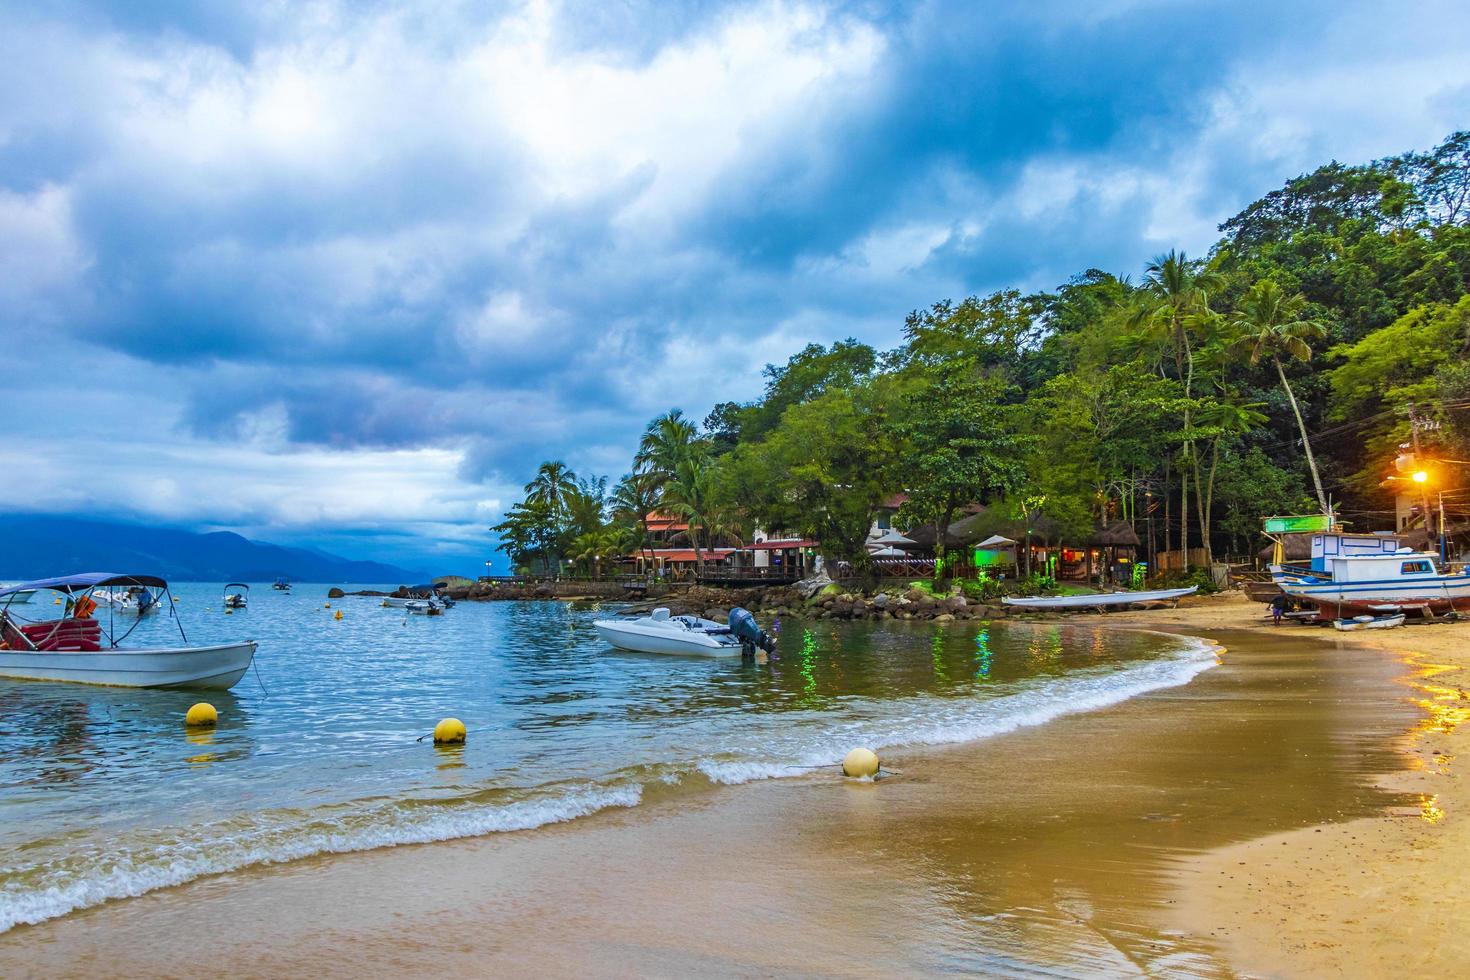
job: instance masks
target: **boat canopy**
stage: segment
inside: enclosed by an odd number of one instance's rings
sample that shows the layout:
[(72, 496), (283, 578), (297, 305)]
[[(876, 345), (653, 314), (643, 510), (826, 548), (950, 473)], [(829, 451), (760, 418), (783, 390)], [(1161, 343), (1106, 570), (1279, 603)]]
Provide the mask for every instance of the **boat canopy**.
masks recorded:
[(107, 572), (89, 572), (16, 584), (0, 589), (0, 599), (22, 591), (51, 590), (69, 594), (88, 591), (92, 589), (116, 586), (139, 586), (153, 588), (167, 588), (167, 582), (162, 578), (151, 575), (130, 575)]
[(224, 586), (224, 590), (227, 591), (231, 589), (241, 588), (248, 591), (250, 587), (248, 583), (229, 583)]

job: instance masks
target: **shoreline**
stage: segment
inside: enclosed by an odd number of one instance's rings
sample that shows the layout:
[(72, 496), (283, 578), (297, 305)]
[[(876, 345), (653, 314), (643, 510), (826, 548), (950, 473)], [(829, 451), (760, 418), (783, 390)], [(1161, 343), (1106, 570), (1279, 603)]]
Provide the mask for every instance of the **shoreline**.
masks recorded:
[[(579, 866), (592, 866), (636, 894), (640, 907), (664, 924), (607, 972), (666, 972), (703, 963), (708, 972), (816, 972), (838, 974), (945, 968), (911, 949), (900, 956), (852, 933), (858, 921), (881, 913), (889, 936), (908, 928), (916, 938), (954, 925), (936, 921), (925, 864), (963, 865), (977, 858), (962, 845), (966, 830), (947, 826), (956, 800), (969, 799), (969, 809), (1009, 810), (1027, 805), (976, 789), (1017, 778), (986, 746), (1046, 756), (1053, 767), (1077, 767), (1076, 776), (1104, 807), (1115, 805), (1119, 784), (1091, 785), (1096, 775), (1058, 749), (1069, 733), (1101, 731), (1121, 746), (1110, 777), (1134, 783), (1143, 764), (1128, 749), (1149, 743), (1145, 727), (1189, 735), (1177, 711), (1149, 712), (1149, 706), (1172, 700), (1230, 737), (1220, 710), (1191, 689), (1202, 683), (1199, 677), (1184, 687), (976, 742), (893, 753), (903, 776), (879, 787), (806, 777), (718, 789), (699, 798), (653, 799), (633, 811), (607, 813), (529, 832), (318, 858), (222, 875), (18, 930), (0, 941), (0, 963), (40, 971), (112, 964), (94, 936), (120, 929), (158, 934), (161, 944), (181, 921), (189, 934), (210, 933), (232, 917), (222, 909), (243, 902), (254, 915), (250, 932), (272, 922), (270, 950), (227, 943), (223, 958), (247, 973), (313, 968), (345, 937), (371, 951), (367, 961), (384, 973), (493, 962), (509, 972), (574, 971), (604, 967), (578, 935), (562, 935), (567, 951), (510, 950), (507, 937), (530, 926), (539, 941), (548, 938), (536, 915), (548, 911), (527, 883), (548, 877), (571, 910), (559, 910), (592, 936), (609, 926), (628, 896), (589, 882)], [(1211, 861), (1236, 860), (1233, 841), (1181, 859), (1172, 854), (1155, 862), (1150, 883), (1123, 877), (1165, 907), (1177, 901), (1180, 913), (1145, 928), (1123, 925), (1123, 938), (1103, 942), (1119, 962), (1187, 963), (1207, 974), (1269, 962), (1235, 891), (1213, 888)], [(1034, 624), (1136, 629), (1207, 637), (1225, 630), (1233, 636), (1313, 636), (1316, 630), (1239, 626), (1255, 606), (1241, 601), (1204, 600), (1181, 609), (1056, 620)], [(730, 945), (690, 915), (695, 907), (720, 922), (728, 903), (742, 920), (755, 915), (773, 939), (759, 956), (741, 944)], [(811, 939), (811, 912), (772, 921), (762, 907), (785, 909), (793, 892), (833, 903), (822, 928), (839, 927), (833, 938)], [(1057, 950), (1041, 942), (1042, 954), (1058, 954), (1069, 943), (1090, 944), (1118, 925), (1095, 895), (1089, 921), (1106, 923), (1100, 930), (1054, 923)], [(400, 928), (419, 914), (450, 918), (448, 929), (506, 939), (445, 944)], [(395, 894), (403, 909), (384, 908), (384, 900), (349, 903), (354, 915), (326, 911), (335, 897), (355, 890)], [(752, 875), (741, 826), (781, 827), (758, 853), (764, 872)], [(909, 869), (895, 877), (852, 857), (859, 838)], [(812, 830), (786, 828), (795, 814), (826, 813), (834, 833), (846, 836), (836, 847)], [(1381, 700), (1386, 680), (1381, 658), (1371, 655), (1352, 668), (1377, 677), (1362, 688)], [(693, 870), (708, 887), (687, 910), (672, 900)], [(1135, 833), (1137, 819), (1172, 830), (1180, 815), (1130, 815), (1119, 824), (1125, 838)], [(1378, 802), (1408, 794), (1396, 774), (1367, 793)], [(896, 846), (886, 834), (868, 840), (868, 823), (901, 828), (895, 837), (931, 844)], [(38, 960), (9, 956), (15, 937), (48, 953)], [(1006, 972), (1001, 962), (970, 962), (961, 941), (951, 953), (972, 968)], [(1301, 828), (1287, 834), (1315, 836), (1317, 813), (1292, 817)], [(852, 970), (854, 948), (889, 968)], [(1325, 778), (1323, 796), (1353, 797), (1352, 789)], [(1221, 805), (1198, 785), (1188, 787), (1208, 808)], [(1133, 898), (1118, 900), (1135, 919), (1142, 910)], [(670, 939), (669, 924), (683, 923), (683, 943)], [(898, 913), (890, 906), (893, 894), (908, 896)], [(1369, 816), (1337, 828), (1396, 818)], [(1238, 777), (1253, 785), (1262, 773), (1243, 772)], [(1065, 794), (1039, 807), (1066, 807)], [(1012, 877), (1030, 875), (1025, 866), (1009, 868)], [(1247, 855), (1246, 872), (1256, 875), (1255, 857)], [(1021, 905), (1052, 901), (1028, 894)], [(1251, 817), (1233, 816), (1236, 825), (1253, 826)], [(1199, 923), (1221, 922), (1213, 936)], [(486, 884), (509, 871), (507, 883)], [(1078, 913), (1051, 911), (1060, 920)], [(1256, 723), (1274, 724), (1266, 712)]]

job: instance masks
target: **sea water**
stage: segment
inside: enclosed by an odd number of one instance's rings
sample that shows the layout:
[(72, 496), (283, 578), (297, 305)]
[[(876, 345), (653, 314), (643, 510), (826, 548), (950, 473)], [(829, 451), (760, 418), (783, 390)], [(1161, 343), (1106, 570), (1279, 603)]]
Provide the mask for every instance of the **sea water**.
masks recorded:
[[(602, 644), (592, 625), (616, 607), (548, 602), (462, 602), (438, 618), (409, 615), (366, 596), (327, 601), (325, 586), (298, 585), (291, 594), (256, 586), (247, 609), (225, 615), (218, 584), (176, 587), (178, 622), (165, 612), (138, 622), (126, 646), (175, 645), (181, 622), (191, 644), (257, 639), (256, 667), (231, 692), (151, 691), (0, 680), (0, 931), (212, 874), (321, 854), (530, 829), (661, 796), (759, 779), (803, 776), (833, 765), (852, 747), (890, 748), (975, 741), (1184, 682), (1216, 662), (1208, 645), (1155, 634), (973, 621), (950, 623), (780, 621), (778, 654), (766, 663), (621, 653)], [(458, 716), (471, 731), (465, 746), (435, 747), (429, 735), (439, 718)], [(198, 699), (215, 704), (220, 722), (213, 731), (185, 730), (183, 714)], [(50, 616), (41, 593), (26, 615)]]

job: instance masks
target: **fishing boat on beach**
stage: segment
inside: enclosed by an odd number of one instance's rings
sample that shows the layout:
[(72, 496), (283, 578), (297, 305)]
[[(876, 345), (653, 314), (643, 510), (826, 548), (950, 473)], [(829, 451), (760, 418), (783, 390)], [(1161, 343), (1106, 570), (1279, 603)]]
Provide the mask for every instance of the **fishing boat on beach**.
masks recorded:
[[(226, 689), (237, 683), (250, 666), (257, 645), (253, 640), (206, 646), (189, 646), (182, 624), (175, 619), (183, 646), (154, 648), (128, 648), (121, 645), (139, 624), (134, 616), (119, 616), (116, 607), (101, 606), (91, 597), (98, 592), (135, 588), (156, 591), (160, 607), (166, 603), (172, 616), (176, 613), (166, 580), (155, 576), (92, 572), (36, 581), (0, 589), (0, 677), (134, 687), (188, 687)], [(65, 601), (63, 617), (48, 621), (30, 621), (8, 601), (11, 595), (28, 590), (50, 590)], [(103, 618), (92, 618), (96, 612), (106, 613)]]
[(671, 616), (669, 609), (661, 607), (653, 610), (648, 616), (635, 619), (597, 620), (594, 625), (600, 637), (612, 646), (633, 652), (718, 657), (753, 653), (756, 647), (771, 653), (776, 648), (775, 640), (758, 627), (753, 616), (739, 606), (731, 610), (728, 625), (691, 615)]
[(1092, 608), (1101, 609), (1111, 606), (1125, 606), (1139, 603), (1170, 602), (1177, 604), (1178, 600), (1197, 591), (1197, 585), (1182, 588), (1145, 591), (1124, 591), (1108, 593), (1052, 596), (1005, 597), (1001, 600), (1004, 605), (1030, 609), (1083, 609)]
[(1325, 573), (1296, 573), (1281, 566), (1273, 566), (1273, 576), (1283, 593), (1315, 608), (1319, 620), (1351, 618), (1358, 615), (1409, 612), (1432, 615), (1470, 609), (1470, 573), (1442, 573), (1435, 554), (1402, 548), (1390, 554), (1374, 555), (1340, 555), (1327, 558)]

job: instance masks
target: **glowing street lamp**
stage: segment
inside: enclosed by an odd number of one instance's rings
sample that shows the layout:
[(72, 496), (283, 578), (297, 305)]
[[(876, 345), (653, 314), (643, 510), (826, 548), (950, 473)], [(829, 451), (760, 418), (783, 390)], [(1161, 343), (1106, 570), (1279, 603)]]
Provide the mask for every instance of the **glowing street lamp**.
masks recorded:
[(1417, 470), (1412, 475), (1412, 480), (1417, 483), (1423, 484), (1427, 482), (1429, 478), (1429, 474), (1423, 470)]

